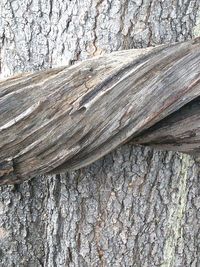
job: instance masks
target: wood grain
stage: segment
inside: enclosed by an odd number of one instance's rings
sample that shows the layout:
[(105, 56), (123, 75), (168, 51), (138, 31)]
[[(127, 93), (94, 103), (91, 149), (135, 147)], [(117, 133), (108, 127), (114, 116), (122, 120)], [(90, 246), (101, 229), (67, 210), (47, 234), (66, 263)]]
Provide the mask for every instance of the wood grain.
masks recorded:
[(135, 143), (156, 146), (160, 148), (180, 151), (196, 155), (200, 150), (200, 37), (190, 41), (152, 48), (121, 51), (87, 60), (70, 67), (64, 67), (33, 73), (26, 73), (4, 80), (0, 82), (0, 184), (6, 184), (19, 182), (39, 174), (50, 173), (57, 173), (67, 169), (77, 169), (87, 165), (108, 153), (119, 145), (131, 140)]

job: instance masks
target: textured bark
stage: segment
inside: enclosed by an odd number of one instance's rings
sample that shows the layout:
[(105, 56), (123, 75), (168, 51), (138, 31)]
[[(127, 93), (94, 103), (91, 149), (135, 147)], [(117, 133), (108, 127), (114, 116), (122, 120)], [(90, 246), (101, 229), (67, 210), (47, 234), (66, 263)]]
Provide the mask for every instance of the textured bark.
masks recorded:
[[(199, 266), (199, 199), (198, 195), (199, 185), (199, 168), (191, 156), (177, 153), (156, 151), (147, 148), (125, 145), (85, 169), (59, 176), (37, 178), (18, 186), (5, 186), (1, 188), (0, 222), (1, 266), (150, 266)], [(141, 47), (190, 39), (197, 16), (199, 1), (154, 1), (150, 0), (134, 1), (61, 1), (14, 1), (2, 0), (1, 5), (1, 70), (4, 77), (19, 72), (36, 70), (69, 63), (106, 52), (137, 47)], [(199, 32), (195, 26), (195, 32)]]

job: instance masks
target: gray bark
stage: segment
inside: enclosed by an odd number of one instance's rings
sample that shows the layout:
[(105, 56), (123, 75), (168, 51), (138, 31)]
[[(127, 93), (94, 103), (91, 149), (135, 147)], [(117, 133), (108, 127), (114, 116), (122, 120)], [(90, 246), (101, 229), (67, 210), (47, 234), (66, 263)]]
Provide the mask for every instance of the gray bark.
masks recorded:
[[(0, 254), (2, 266), (148, 266), (199, 266), (199, 183), (199, 166), (191, 156), (172, 152), (162, 152), (142, 147), (127, 144), (89, 166), (78, 171), (49, 177), (39, 177), (17, 186), (5, 186), (1, 188), (0, 203)], [(147, 46), (190, 39), (194, 33), (199, 35), (198, 26), (194, 24), (198, 21), (199, 1), (186, 0), (178, 1), (154, 1), (150, 0), (138, 1), (57, 1), (14, 1), (2, 0), (1, 5), (0, 27), (1, 45), (1, 76), (5, 77), (20, 72), (42, 69), (64, 64), (72, 64), (76, 61), (111, 51)]]

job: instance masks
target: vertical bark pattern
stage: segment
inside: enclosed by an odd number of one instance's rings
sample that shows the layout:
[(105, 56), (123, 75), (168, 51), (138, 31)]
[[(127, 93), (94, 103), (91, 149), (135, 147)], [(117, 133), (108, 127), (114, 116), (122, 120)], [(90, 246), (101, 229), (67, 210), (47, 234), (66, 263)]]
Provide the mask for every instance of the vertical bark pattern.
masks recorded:
[(2, 76), (9, 75), (18, 72), (40, 69), (63, 64), (70, 63), (103, 53), (117, 50), (144, 47), (158, 44), (185, 40), (192, 37), (192, 29), (195, 24), (196, 16), (199, 6), (199, 0), (169, 0), (165, 1), (157, 0), (138, 0), (134, 1), (122, 0), (96, 0), (80, 1), (76, 0), (68, 1), (48, 0), (26, 0), (22, 3), (18, 0), (13, 1), (9, 0), (1, 0), (1, 6), (0, 31), (2, 51), (1, 53), (2, 63)]
[[(177, 267), (188, 266), (198, 266), (199, 236), (198, 194), (199, 184), (198, 166), (190, 156), (169, 152), (159, 152), (146, 148), (124, 145), (103, 159), (82, 170), (55, 177), (39, 177), (18, 186), (7, 186), (0, 188), (0, 257), (2, 266), (131, 266), (173, 266)], [(72, 64), (78, 60), (114, 50), (144, 47), (157, 44), (183, 40), (191, 38), (199, 7), (199, 0), (168, 0), (164, 1), (144, 0), (129, 1), (112, 0), (86, 1), (30, 0), (20, 1), (2, 0), (0, 4), (0, 23), (1, 77), (23, 71), (30, 71), (68, 63)], [(195, 26), (195, 33), (199, 32)]]

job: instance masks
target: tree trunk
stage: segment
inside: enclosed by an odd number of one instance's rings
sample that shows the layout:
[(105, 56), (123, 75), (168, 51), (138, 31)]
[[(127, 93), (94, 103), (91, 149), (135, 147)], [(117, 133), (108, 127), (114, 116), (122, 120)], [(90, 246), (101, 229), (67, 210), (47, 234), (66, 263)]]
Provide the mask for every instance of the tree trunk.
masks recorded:
[[(5, 186), (0, 188), (0, 250), (1, 266), (123, 266), (145, 267), (156, 266), (176, 267), (199, 266), (199, 204), (199, 174), (198, 165), (191, 156), (172, 152), (163, 152), (127, 144), (87, 167), (77, 171), (49, 177), (38, 177), (17, 186)], [(117, 50), (145, 47), (165, 43), (190, 39), (194, 33), (199, 36), (199, 26), (194, 23), (199, 20), (199, 0), (166, 1), (149, 0), (123, 1), (89, 0), (91, 1), (28, 0), (20, 1), (2, 0), (0, 5), (0, 22), (1, 76), (5, 77), (19, 72), (30, 71), (68, 64), (97, 55)]]

